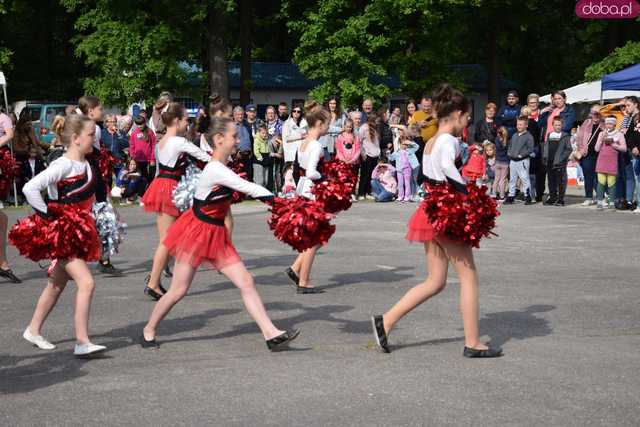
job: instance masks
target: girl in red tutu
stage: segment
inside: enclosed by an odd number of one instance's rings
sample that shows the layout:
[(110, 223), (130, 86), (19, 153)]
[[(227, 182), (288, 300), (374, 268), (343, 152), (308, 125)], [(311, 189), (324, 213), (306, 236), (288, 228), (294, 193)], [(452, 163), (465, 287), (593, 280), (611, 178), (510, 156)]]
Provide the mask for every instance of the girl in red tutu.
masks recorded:
[(269, 318), (254, 284), (253, 278), (242, 262), (232, 243), (229, 232), (225, 226), (224, 219), (230, 208), (232, 193), (237, 191), (263, 201), (273, 199), (273, 194), (261, 186), (249, 182), (241, 178), (225, 165), (229, 157), (234, 151), (239, 141), (236, 126), (230, 118), (212, 117), (207, 137), (212, 150), (212, 158), (203, 171), (196, 188), (193, 207), (178, 219), (169, 229), (166, 238), (162, 244), (176, 259), (170, 290), (157, 303), (143, 332), (140, 345), (145, 348), (154, 348), (159, 347), (155, 340), (157, 326), (175, 304), (185, 296), (191, 284), (198, 266), (204, 262), (211, 264), (240, 289), (245, 307), (260, 329), (270, 350), (274, 350), (284, 346), (298, 335), (299, 331), (283, 331), (275, 327)]
[[(379, 347), (385, 352), (390, 352), (388, 345), (388, 335), (396, 323), (405, 315), (428, 299), (442, 291), (446, 284), (448, 267), (450, 262), (457, 271), (461, 286), (461, 309), (463, 318), (465, 341), (463, 355), (467, 357), (499, 357), (503, 351), (498, 348), (490, 348), (480, 342), (479, 325), (478, 278), (471, 246), (452, 239), (436, 232), (423, 207), (429, 202), (427, 193), (427, 199), (411, 218), (408, 227), (407, 240), (424, 242), (429, 274), (426, 280), (409, 291), (386, 314), (372, 316), (373, 332)], [(445, 187), (449, 191), (467, 193), (467, 188), (455, 165), (456, 157), (461, 153), (457, 137), (467, 126), (471, 104), (461, 93), (445, 83), (437, 89), (433, 100), (439, 123), (438, 133), (425, 145), (423, 164), (423, 172), (426, 177), (427, 188), (439, 191)]]
[[(329, 111), (313, 100), (305, 104), (305, 116), (308, 126), (307, 135), (298, 148), (296, 157), (300, 167), (300, 176), (296, 191), (298, 195), (314, 200), (312, 190), (315, 182), (322, 178), (320, 171), (321, 160), (324, 156), (322, 147), (319, 140), (328, 130), (331, 117)], [(322, 293), (323, 291), (314, 287), (310, 281), (311, 270), (317, 250), (322, 246), (317, 245), (300, 253), (291, 267), (286, 270), (286, 274), (295, 285), (299, 294), (309, 294)]]
[(166, 133), (159, 142), (156, 161), (159, 172), (146, 191), (142, 199), (145, 211), (155, 212), (160, 244), (155, 252), (151, 274), (147, 278), (144, 293), (156, 301), (166, 292), (160, 282), (162, 272), (167, 265), (169, 258), (167, 248), (160, 243), (165, 239), (168, 229), (181, 214), (173, 202), (172, 194), (181, 178), (185, 173), (187, 164), (187, 155), (203, 162), (209, 162), (210, 156), (182, 136), (186, 134), (188, 123), (188, 118), (184, 106), (179, 103), (171, 102), (161, 116), (166, 129)]
[[(106, 347), (91, 343), (88, 333), (89, 314), (95, 283), (87, 263), (100, 259), (101, 246), (91, 212), (94, 199), (95, 174), (84, 156), (91, 153), (96, 124), (86, 116), (73, 114), (66, 117), (58, 138), (67, 148), (66, 153), (51, 163), (48, 168), (30, 180), (22, 189), (29, 204), (36, 210), (36, 214), (19, 221), (13, 228), (10, 234), (11, 241), (21, 252), (35, 261), (48, 258), (53, 261), (47, 285), (39, 299), (32, 319), (22, 337), (42, 349), (52, 350), (56, 347), (41, 336), (41, 328), (69, 280), (74, 280), (78, 288), (75, 304), (75, 326), (77, 343), (74, 352), (77, 357), (105, 351)], [(48, 193), (48, 203), (43, 200), (41, 192), (46, 189)], [(38, 251), (36, 247), (46, 248)]]

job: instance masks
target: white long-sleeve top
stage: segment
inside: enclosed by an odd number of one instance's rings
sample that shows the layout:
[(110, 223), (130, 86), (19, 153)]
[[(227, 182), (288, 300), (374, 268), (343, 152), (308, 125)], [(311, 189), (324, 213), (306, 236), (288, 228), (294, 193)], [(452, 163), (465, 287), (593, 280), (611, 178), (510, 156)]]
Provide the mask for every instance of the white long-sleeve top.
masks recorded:
[(317, 169), (318, 164), (323, 154), (322, 146), (318, 140), (311, 140), (307, 144), (304, 151), (301, 150), (303, 144), (300, 145), (297, 152), (299, 164), (301, 168), (305, 170), (305, 177), (311, 180), (316, 180), (321, 178), (321, 174)]
[(295, 161), (295, 156), (298, 148), (301, 142), (304, 138), (304, 134), (308, 131), (308, 125), (305, 119), (303, 117), (298, 125), (293, 118), (288, 118), (283, 125), (282, 133), (284, 160), (286, 162), (291, 162)]
[(211, 161), (204, 168), (196, 186), (195, 199), (200, 200), (206, 200), (211, 193), (222, 187), (243, 193), (253, 198), (272, 197), (273, 193), (261, 186), (243, 179), (225, 165), (218, 161)]
[(458, 139), (449, 134), (442, 134), (435, 141), (430, 154), (425, 151), (423, 155), (423, 173), (426, 177), (436, 181), (447, 181), (448, 178), (464, 185), (464, 181), (455, 165), (455, 161), (460, 152), (460, 145)]
[(163, 147), (157, 146), (158, 149), (156, 161), (165, 166), (174, 168), (181, 154), (185, 153), (199, 160), (206, 162), (210, 161), (210, 156), (205, 152), (195, 145), (182, 137), (175, 136), (170, 138), (164, 143)]
[(23, 188), (23, 192), (29, 204), (35, 209), (43, 213), (47, 213), (47, 205), (40, 192), (47, 188), (48, 198), (53, 201), (58, 200), (58, 192), (57, 183), (64, 179), (81, 175), (87, 172), (87, 182), (84, 186), (73, 191), (72, 193), (84, 191), (92, 184), (92, 170), (87, 161), (80, 162), (72, 160), (64, 156), (61, 156), (50, 164), (46, 169), (34, 177), (25, 184)]

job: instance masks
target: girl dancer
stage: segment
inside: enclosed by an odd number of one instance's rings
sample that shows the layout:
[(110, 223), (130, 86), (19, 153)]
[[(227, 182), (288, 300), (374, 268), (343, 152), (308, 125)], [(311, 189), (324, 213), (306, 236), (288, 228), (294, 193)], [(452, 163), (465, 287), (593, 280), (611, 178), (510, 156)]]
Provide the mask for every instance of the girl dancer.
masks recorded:
[[(330, 115), (328, 111), (315, 101), (310, 101), (305, 106), (305, 116), (309, 127), (307, 135), (299, 147), (297, 153), (297, 157), (300, 167), (300, 177), (296, 192), (303, 197), (313, 199), (312, 189), (315, 181), (320, 180), (322, 176), (318, 169), (319, 164), (324, 155), (322, 147), (318, 139), (328, 131), (330, 120)], [(317, 245), (300, 253), (291, 267), (286, 270), (287, 275), (297, 287), (297, 294), (309, 294), (322, 293), (323, 291), (312, 286), (310, 282), (311, 270), (316, 253), (321, 245)]]
[[(94, 121), (94, 128), (95, 128), (92, 152), (87, 155), (87, 160), (92, 167), (95, 178), (95, 201), (99, 203), (102, 202), (107, 202), (108, 194), (107, 184), (103, 178), (99, 166), (99, 161), (101, 154), (100, 148), (101, 134), (101, 129), (96, 123), (102, 121), (103, 113), (103, 107), (99, 98), (92, 96), (82, 96), (78, 102), (78, 112), (83, 115)], [(122, 271), (114, 267), (111, 263), (109, 253), (104, 252), (100, 258), (99, 266), (102, 273), (115, 277), (119, 277), (123, 275)]]
[(181, 214), (172, 200), (172, 193), (186, 169), (186, 155), (190, 155), (196, 159), (205, 162), (209, 162), (210, 156), (183, 137), (186, 132), (188, 124), (188, 117), (182, 104), (171, 102), (162, 114), (162, 119), (167, 131), (157, 146), (157, 156), (156, 160), (159, 170), (157, 178), (153, 180), (143, 197), (144, 211), (155, 212), (159, 238), (159, 243), (154, 256), (151, 274), (146, 279), (145, 294), (156, 301), (166, 293), (160, 282), (162, 272), (167, 265), (169, 258), (168, 250), (163, 244), (168, 229)]
[[(24, 186), (23, 191), (28, 202), (38, 214), (47, 218), (51, 209), (68, 211), (74, 208), (90, 211), (94, 197), (94, 170), (85, 159), (85, 155), (91, 153), (95, 132), (95, 123), (87, 116), (73, 114), (65, 118), (59, 139), (67, 148), (66, 153), (55, 161), (44, 171), (33, 178)], [(85, 234), (86, 246), (77, 254), (66, 259), (53, 260), (48, 283), (39, 299), (32, 320), (22, 336), (28, 341), (42, 349), (50, 350), (56, 347), (41, 336), (41, 330), (43, 325), (69, 280), (74, 280), (78, 288), (75, 303), (75, 326), (77, 342), (74, 351), (75, 356), (85, 356), (103, 351), (107, 348), (91, 343), (88, 333), (89, 313), (95, 284), (87, 262), (96, 261), (100, 258), (100, 244), (94, 222), (89, 220), (89, 232)], [(46, 235), (44, 239), (50, 239), (49, 245), (54, 245), (54, 239), (60, 236)], [(41, 193), (45, 188), (48, 193), (48, 204), (43, 199)], [(12, 231), (11, 237), (23, 226), (19, 222)], [(78, 229), (73, 233), (86, 233), (77, 222)], [(43, 231), (32, 230), (34, 238)], [(62, 244), (67, 244), (66, 239), (62, 238)], [(17, 244), (20, 250), (22, 245)]]
[(143, 332), (141, 342), (142, 348), (158, 348), (155, 338), (157, 326), (175, 304), (183, 298), (189, 289), (197, 268), (204, 261), (209, 262), (239, 288), (245, 307), (260, 329), (270, 350), (279, 349), (297, 337), (300, 331), (282, 331), (275, 327), (269, 318), (254, 284), (253, 278), (244, 265), (231, 242), (230, 235), (224, 224), (224, 218), (230, 207), (232, 192), (238, 191), (262, 200), (269, 200), (273, 198), (273, 194), (262, 187), (244, 180), (224, 165), (239, 143), (236, 126), (230, 118), (212, 117), (207, 139), (213, 150), (212, 158), (203, 171), (197, 185), (193, 207), (178, 219), (171, 227), (163, 244), (176, 259), (171, 287), (162, 299), (157, 303)]
[[(390, 352), (388, 345), (388, 334), (401, 318), (426, 300), (442, 291), (446, 284), (448, 266), (450, 262), (457, 271), (461, 285), (461, 306), (463, 318), (465, 341), (463, 356), (468, 357), (496, 357), (502, 355), (502, 350), (497, 348), (489, 348), (480, 342), (478, 322), (478, 277), (471, 247), (451, 240), (435, 233), (424, 210), (419, 208), (409, 222), (409, 229), (406, 238), (411, 241), (424, 242), (429, 274), (426, 280), (409, 291), (386, 314), (372, 316), (373, 332), (378, 345), (384, 352)], [(423, 157), (423, 171), (430, 186), (451, 184), (455, 190), (466, 193), (464, 181), (455, 165), (455, 161), (460, 152), (457, 136), (466, 128), (469, 119), (470, 101), (446, 83), (437, 89), (433, 99), (439, 122), (438, 132), (426, 145)]]

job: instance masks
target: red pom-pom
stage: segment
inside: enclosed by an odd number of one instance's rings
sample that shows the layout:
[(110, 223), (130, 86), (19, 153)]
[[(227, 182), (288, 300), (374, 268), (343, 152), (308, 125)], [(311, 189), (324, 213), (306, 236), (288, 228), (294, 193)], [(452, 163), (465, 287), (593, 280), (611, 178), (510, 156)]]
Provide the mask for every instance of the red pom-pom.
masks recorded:
[(326, 212), (319, 202), (297, 196), (289, 199), (275, 198), (271, 209), (272, 215), (268, 222), (270, 227), (277, 239), (289, 245), (300, 253), (317, 245), (325, 245), (335, 230), (335, 226), (330, 224), (332, 215)]
[(16, 247), (21, 255), (36, 262), (45, 259), (49, 259), (49, 243), (46, 235), (44, 231), (49, 222), (37, 214), (33, 214), (25, 218), (18, 220), (11, 229), (8, 235), (9, 242)]
[[(228, 166), (240, 177), (247, 180), (247, 174), (244, 170), (244, 164), (236, 157)], [(232, 194), (231, 204), (236, 204), (242, 202), (245, 198), (245, 194), (240, 192), (234, 191)]]
[(312, 188), (311, 192), (315, 195), (315, 200), (322, 204), (325, 211), (334, 214), (349, 209), (352, 204), (351, 197), (354, 187), (350, 182), (346, 182), (335, 180), (329, 180), (316, 183)]
[(100, 156), (98, 162), (98, 166), (102, 177), (106, 182), (112, 176), (114, 172), (114, 168), (118, 163), (118, 159), (103, 145), (100, 150)]
[(427, 215), (432, 226), (437, 234), (442, 234), (448, 238), (478, 248), (481, 239), (492, 234), (491, 230), (495, 227), (495, 220), (499, 214), (496, 202), (488, 195), (486, 186), (479, 187), (473, 184), (467, 184), (468, 195), (455, 191), (451, 185), (428, 186), (428, 194), (422, 206)]
[(0, 152), (0, 197), (5, 198), (9, 193), (14, 178), (18, 175), (19, 171), (19, 166), (15, 159), (11, 154), (9, 150), (3, 149)]
[(348, 183), (355, 187), (357, 180), (357, 175), (355, 171), (354, 166), (336, 159), (328, 162), (324, 162), (322, 166), (322, 173), (329, 180), (337, 181), (343, 183)]
[(76, 257), (91, 261), (91, 259), (96, 247), (101, 246), (96, 229), (95, 221), (90, 211), (76, 206), (59, 206), (51, 205), (48, 210), (55, 219), (49, 223), (44, 232), (48, 238), (51, 246), (49, 255), (51, 259), (67, 259)]

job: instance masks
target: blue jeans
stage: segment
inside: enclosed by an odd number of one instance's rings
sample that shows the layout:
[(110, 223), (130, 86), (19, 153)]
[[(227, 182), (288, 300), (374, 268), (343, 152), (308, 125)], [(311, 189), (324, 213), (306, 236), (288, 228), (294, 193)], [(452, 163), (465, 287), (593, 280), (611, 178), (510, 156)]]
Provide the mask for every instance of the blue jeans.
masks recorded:
[[(635, 189), (636, 191), (635, 200), (640, 206), (640, 158), (632, 158), (631, 163), (631, 174), (634, 178), (635, 182)], [(633, 202), (633, 198), (629, 197), (629, 202)]]
[(597, 175), (595, 170), (597, 157), (593, 156), (589, 156), (582, 159), (580, 163), (581, 168), (584, 175), (584, 181), (585, 199), (593, 199), (593, 192), (595, 188), (597, 180)]
[(376, 202), (388, 202), (393, 200), (394, 194), (384, 189), (380, 181), (376, 179), (371, 179), (371, 188)]

